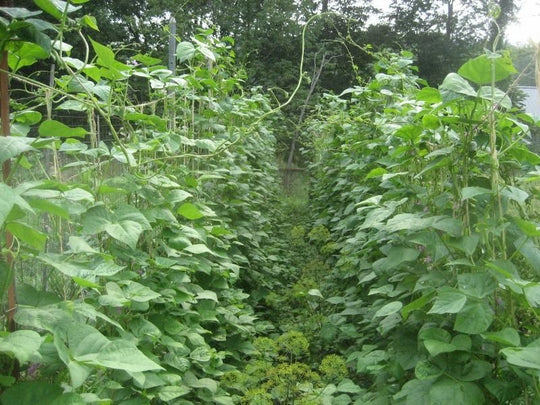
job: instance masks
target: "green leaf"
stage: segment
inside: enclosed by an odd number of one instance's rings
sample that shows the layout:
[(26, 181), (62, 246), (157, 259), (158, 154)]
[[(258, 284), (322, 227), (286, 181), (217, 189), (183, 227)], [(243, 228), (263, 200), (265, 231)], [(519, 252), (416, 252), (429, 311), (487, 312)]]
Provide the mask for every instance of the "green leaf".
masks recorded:
[(435, 292), (431, 292), (431, 293), (426, 294), (404, 306), (401, 311), (401, 314), (404, 320), (406, 320), (411, 312), (422, 308), (430, 302), (433, 298), (435, 294)]
[(187, 394), (192, 390), (182, 385), (177, 386), (165, 386), (160, 388), (158, 392), (158, 396), (161, 401), (168, 402)]
[(323, 300), (324, 298), (324, 297), (319, 289), (311, 289), (308, 291), (308, 295), (322, 298)]
[(487, 55), (482, 55), (468, 61), (458, 69), (459, 76), (460, 75), (474, 83), (479, 85), (490, 84), (492, 80), (492, 69), (494, 69), (495, 81), (503, 80), (517, 72), (508, 54), (492, 56), (499, 56), (501, 57), (494, 58)]
[(418, 101), (424, 101), (431, 104), (441, 102), (442, 100), (440, 92), (437, 89), (429, 87), (425, 87), (418, 91), (415, 96)]
[(427, 339), (423, 341), (425, 348), (429, 351), (430, 355), (434, 357), (442, 353), (447, 353), (455, 351), (459, 349), (455, 346), (453, 344), (430, 339)]
[(153, 338), (151, 339), (156, 339), (163, 335), (158, 327), (149, 321), (145, 319), (141, 318), (137, 318), (131, 320), (129, 324), (130, 329), (137, 338), (141, 339), (147, 336)]
[(213, 254), (213, 252), (204, 244), (194, 244), (186, 247), (182, 250), (194, 254), (199, 254), (208, 253)]
[(509, 110), (512, 108), (512, 102), (510, 98), (506, 93), (501, 90), (497, 88), (493, 88), (493, 89), (489, 86), (482, 86), (478, 91), (478, 97), (489, 101), (491, 104), (499, 106)]
[(437, 293), (437, 297), (432, 308), (427, 313), (443, 314), (452, 313), (457, 313), (461, 311), (467, 301), (467, 297), (461, 292), (454, 289), (450, 287), (441, 287)]
[(33, 138), (28, 138), (8, 136), (6, 137), (0, 137), (0, 164), (12, 158), (16, 157), (25, 152), (30, 151), (35, 151), (36, 149), (31, 146), (31, 145), (35, 139)]
[(464, 201), (475, 197), (479, 195), (482, 195), (491, 194), (491, 190), (489, 189), (484, 188), (480, 187), (466, 187), (461, 190), (461, 200)]
[(201, 53), (201, 54), (205, 56), (205, 58), (213, 62), (217, 61), (216, 60), (216, 58), (214, 54), (210, 48), (205, 44), (201, 43), (199, 43), (197, 47), (197, 51)]
[(469, 256), (472, 256), (476, 250), (481, 237), (477, 234), (473, 234), (469, 236), (462, 236), (461, 238), (448, 241), (447, 244), (452, 247), (456, 248), (463, 252)]
[(362, 388), (355, 384), (352, 380), (345, 378), (346, 379), (342, 379), (336, 388), (337, 392), (351, 393), (352, 394), (358, 393), (362, 392)]
[(196, 296), (196, 299), (199, 300), (205, 299), (206, 300), (211, 300), (217, 302), (218, 302), (218, 299), (216, 293), (213, 291), (207, 290), (199, 292)]
[(527, 300), (531, 306), (536, 308), (540, 307), (540, 283), (530, 283), (523, 288), (524, 293)]
[(34, 3), (40, 8), (58, 20), (62, 20), (64, 12), (69, 13), (79, 10), (82, 7), (76, 6), (71, 5), (64, 1), (60, 0), (34, 0)]
[(443, 101), (447, 102), (452, 100), (463, 96), (467, 96), (475, 98), (477, 94), (470, 84), (459, 75), (455, 73), (451, 73), (446, 76), (443, 82), (439, 87), (439, 91), (440, 91)]
[(523, 190), (513, 186), (505, 186), (501, 191), (501, 195), (520, 204), (524, 204), (529, 197), (529, 193)]
[(96, 18), (92, 16), (86, 15), (85, 15), (80, 19), (81, 25), (86, 26), (96, 31), (99, 31)]
[(19, 330), (11, 333), (4, 337), (0, 337), (0, 352), (8, 353), (15, 357), (21, 365), (26, 363), (35, 355), (36, 355), (41, 345), (43, 339), (37, 332), (30, 330)]
[(161, 366), (151, 360), (147, 357), (130, 341), (120, 339), (110, 342), (99, 349), (99, 352), (95, 352), (78, 356), (74, 356), (74, 359), (80, 362), (108, 368), (123, 370), (129, 372), (140, 372), (152, 370), (164, 370)]
[(507, 327), (500, 331), (494, 332), (487, 332), (480, 334), (484, 339), (496, 342), (502, 345), (509, 346), (520, 346), (521, 343), (519, 333), (515, 329)]
[(46, 58), (49, 56), (49, 52), (40, 45), (28, 42), (24, 42), (19, 48), (18, 46), (17, 52), (9, 52), (8, 63), (10, 68), (15, 72), (24, 67), (33, 65), (37, 60)]
[(399, 312), (403, 306), (403, 304), (399, 301), (395, 301), (389, 303), (385, 305), (377, 311), (374, 315), (374, 317), (383, 317)]
[(387, 221), (386, 228), (387, 232), (396, 232), (402, 230), (416, 231), (420, 230), (425, 229), (431, 226), (434, 220), (433, 218), (423, 218), (420, 214), (403, 213), (395, 216)]
[(109, 47), (105, 46), (94, 40), (90, 38), (91, 43), (94, 50), (98, 58), (97, 63), (107, 68), (111, 69), (115, 69), (116, 63), (115, 56), (113, 52)]
[(189, 42), (183, 41), (177, 45), (176, 52), (176, 56), (179, 62), (181, 63), (188, 60), (192, 59), (194, 57), (196, 50), (193, 44)]
[(42, 115), (40, 112), (32, 110), (21, 110), (23, 111), (19, 111), (14, 114), (14, 118), (15, 122), (21, 123), (23, 124), (34, 125), (38, 123), (42, 119)]
[(37, 290), (33, 287), (27, 284), (19, 284), (16, 291), (18, 304), (25, 306), (40, 307), (59, 303), (63, 301), (54, 293), (45, 291)]
[(445, 377), (435, 382), (430, 389), (430, 403), (440, 405), (453, 405), (457, 404), (464, 405), (476, 405), (485, 403), (485, 398), (480, 388), (475, 383), (457, 381), (453, 379)]
[(416, 364), (415, 369), (415, 376), (420, 380), (432, 380), (437, 378), (441, 376), (444, 372), (440, 367), (427, 360), (421, 360)]
[(520, 240), (515, 240), (514, 244), (519, 251), (523, 256), (536, 272), (536, 274), (540, 274), (540, 251), (532, 240), (529, 240), (524, 243)]
[(110, 213), (101, 205), (96, 206), (87, 211), (82, 218), (83, 230), (84, 234), (93, 234), (105, 231), (113, 238), (128, 245), (135, 250), (139, 237), (143, 231), (151, 229), (151, 226), (145, 216), (134, 207), (125, 204), (120, 206)]
[(460, 380), (465, 381), (476, 381), (481, 379), (489, 375), (492, 371), (492, 364), (486, 361), (478, 360), (472, 360), (464, 366), (460, 376)]
[(183, 190), (177, 189), (176, 190), (172, 190), (168, 193), (167, 194), (167, 200), (173, 204), (175, 204), (183, 201), (193, 196), (192, 194)]
[(14, 19), (25, 19), (38, 15), (42, 13), (41, 11), (31, 11), (25, 8), (17, 7), (1, 7), (1, 10), (9, 16)]
[(429, 339), (436, 340), (443, 342), (450, 343), (451, 339), (451, 334), (446, 330), (441, 328), (435, 327), (427, 327), (420, 330), (418, 338), (421, 340)]
[(150, 125), (161, 131), (165, 131), (167, 127), (167, 121), (156, 115), (151, 115), (142, 113), (134, 112), (129, 112), (124, 117), (126, 120), (143, 123)]
[(39, 260), (53, 267), (68, 276), (75, 277), (91, 281), (95, 281), (97, 277), (109, 277), (121, 271), (125, 267), (117, 265), (113, 261), (97, 262), (78, 262), (68, 256), (48, 253), (37, 256)]
[(501, 350), (501, 353), (505, 355), (509, 363), (519, 367), (530, 368), (540, 370), (540, 346), (528, 346), (526, 347), (515, 347), (505, 348)]
[(440, 218), (436, 218), (433, 222), (431, 226), (432, 227), (439, 230), (444, 232), (453, 237), (457, 237), (461, 236), (463, 232), (462, 225), (461, 221), (454, 218), (448, 217), (442, 217)]
[(403, 263), (415, 261), (420, 254), (419, 250), (411, 248), (399, 246), (395, 246), (390, 248), (386, 254), (388, 256), (378, 260), (373, 263), (373, 269), (377, 272), (388, 272), (396, 268)]
[(479, 298), (483, 298), (492, 294), (497, 287), (497, 283), (494, 277), (485, 271), (480, 273), (466, 273), (458, 275), (458, 283), (460, 291), (469, 296)]
[(14, 206), (17, 205), (26, 207), (27, 203), (10, 187), (4, 183), (0, 183), (0, 196), (1, 194), (0, 203), (0, 228), (4, 223)]
[(218, 385), (217, 381), (214, 380), (209, 378), (203, 378), (193, 381), (191, 381), (187, 384), (191, 387), (196, 388), (201, 388), (205, 389), (209, 391), (213, 394), (217, 393), (218, 389)]
[(191, 220), (201, 219), (204, 215), (203, 214), (194, 204), (190, 203), (184, 203), (178, 208), (177, 212), (184, 217)]
[(190, 358), (195, 361), (203, 363), (209, 362), (211, 359), (211, 354), (208, 348), (201, 346), (193, 350), (190, 354)]
[(55, 404), (58, 399), (62, 396), (63, 390), (60, 386), (54, 385), (44, 381), (22, 381), (7, 389), (0, 397), (2, 404), (34, 405), (39, 404)]
[(132, 301), (141, 302), (146, 302), (157, 298), (162, 295), (145, 286), (141, 284), (134, 281), (128, 280), (124, 280), (121, 282), (125, 287), (123, 289), (123, 293), (126, 298)]
[(31, 207), (42, 212), (46, 212), (64, 219), (69, 219), (69, 214), (68, 210), (63, 207), (52, 202), (44, 199), (32, 199), (28, 201)]
[(540, 235), (540, 227), (535, 223), (522, 219), (518, 217), (514, 217), (512, 222), (516, 223), (524, 234), (530, 237), (539, 237)]
[(487, 331), (493, 320), (493, 311), (489, 305), (485, 302), (467, 302), (460, 312), (457, 314), (454, 326), (455, 330), (463, 333), (472, 334), (477, 334)]
[(407, 382), (402, 386), (401, 391), (394, 395), (394, 399), (399, 400), (407, 397), (406, 405), (431, 405), (429, 398), (429, 390), (433, 382), (428, 379), (426, 380), (412, 379)]
[(88, 133), (85, 129), (80, 127), (72, 128), (58, 121), (50, 119), (45, 121), (39, 126), (38, 131), (41, 136), (48, 137), (65, 137), (69, 138), (74, 137), (84, 137)]
[(47, 240), (47, 235), (34, 228), (22, 223), (16, 222), (8, 222), (5, 228), (17, 238), (25, 243), (29, 246), (36, 250), (40, 251), (44, 250)]
[(369, 179), (382, 176), (382, 175), (387, 173), (387, 170), (381, 167), (379, 167), (372, 169), (365, 177), (366, 180)]

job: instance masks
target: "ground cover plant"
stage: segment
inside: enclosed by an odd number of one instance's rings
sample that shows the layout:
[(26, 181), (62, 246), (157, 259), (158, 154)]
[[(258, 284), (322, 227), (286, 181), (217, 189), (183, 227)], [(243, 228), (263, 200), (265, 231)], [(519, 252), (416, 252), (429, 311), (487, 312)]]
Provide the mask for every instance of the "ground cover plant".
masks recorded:
[[(244, 70), (235, 63), (232, 38), (217, 38), (212, 29), (200, 29), (190, 38), (178, 38), (174, 68), (148, 55), (110, 47), (91, 38), (100, 25), (92, 16), (80, 14), (82, 1), (35, 0), (39, 9), (3, 8), (0, 23), (3, 79), (10, 80), (10, 110), (1, 109), (5, 136), (0, 137), (0, 161), (4, 167), (0, 206), (0, 295), (4, 309), (0, 337), (0, 402), (6, 404), (139, 404), (162, 403), (187, 404), (429, 404), (536, 403), (540, 397), (538, 195), (540, 157), (526, 147), (539, 124), (515, 108), (508, 94), (516, 73), (508, 53), (494, 46), (448, 75), (437, 89), (417, 77), (412, 54), (363, 50), (373, 61), (373, 74), (339, 95), (327, 94), (303, 122), (304, 158), (310, 161), (309, 188), (287, 196), (279, 187), (274, 130), (283, 127), (279, 110), (261, 88), (246, 88)], [(73, 49), (66, 39), (76, 36), (83, 49)]]

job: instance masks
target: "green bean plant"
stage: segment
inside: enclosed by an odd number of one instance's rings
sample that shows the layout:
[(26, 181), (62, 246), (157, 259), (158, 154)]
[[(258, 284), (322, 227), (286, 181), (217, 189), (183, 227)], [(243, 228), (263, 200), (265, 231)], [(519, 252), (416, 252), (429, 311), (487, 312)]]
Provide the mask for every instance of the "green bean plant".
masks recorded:
[(505, 88), (497, 87), (516, 73), (507, 52), (493, 50), (468, 61), (455, 73), (450, 73), (438, 88), (432, 88), (416, 76), (411, 53), (377, 55), (374, 78), (337, 95), (328, 95), (307, 129), (313, 134), (311, 207), (316, 225), (327, 227), (338, 249), (325, 257), (332, 270), (320, 289), (323, 296), (335, 308), (323, 323), (321, 338), (347, 358), (347, 364), (355, 373), (353, 380), (368, 390), (355, 398), (357, 404), (432, 404), (535, 403), (540, 399), (539, 270), (538, 166), (540, 158), (527, 147), (535, 120), (514, 108)]
[[(272, 213), (263, 208), (273, 202), (277, 183), (273, 155), (274, 139), (269, 121), (260, 118), (271, 110), (268, 100), (256, 89), (243, 89), (244, 72), (235, 66), (230, 37), (220, 40), (209, 30), (200, 30), (190, 39), (180, 39), (176, 52), (177, 64), (174, 72), (149, 55), (128, 55), (93, 40), (86, 32), (99, 28), (92, 16), (77, 16), (82, 1), (36, 1), (37, 11), (14, 7), (0, 9), (1, 50), (8, 53), (11, 96), (11, 135), (0, 138), (0, 162), (11, 162), (11, 172), (0, 184), (0, 241), (3, 257), (12, 256), (13, 262), (0, 262), (1, 297), (5, 310), (15, 311), (16, 331), (3, 330), (0, 336), (0, 399), (4, 404), (57, 403), (143, 404), (156, 403), (194, 404), (203, 403), (234, 404), (230, 394), (220, 387), (219, 378), (254, 350), (250, 342), (256, 326), (252, 309), (240, 285), (258, 277), (269, 258), (261, 246), (271, 226)], [(14, 279), (17, 286), (17, 308), (5, 308), (6, 290)], [(27, 72), (54, 63), (54, 80), (38, 80), (42, 75)], [(74, 49), (65, 39), (77, 37), (82, 49)]]

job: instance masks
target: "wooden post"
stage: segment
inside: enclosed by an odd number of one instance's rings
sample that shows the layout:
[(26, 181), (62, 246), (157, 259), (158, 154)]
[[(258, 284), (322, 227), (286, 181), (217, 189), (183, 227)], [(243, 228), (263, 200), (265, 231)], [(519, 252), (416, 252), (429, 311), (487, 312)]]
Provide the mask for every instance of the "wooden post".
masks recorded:
[[(2, 136), (10, 136), (9, 100), (8, 57), (8, 51), (2, 50), (0, 62), (0, 117), (2, 129)], [(17, 304), (15, 290), (15, 275), (8, 289), (8, 306), (7, 311), (8, 329), (13, 332), (16, 328), (14, 317)], [(10, 270), (13, 268), (13, 258), (9, 250), (13, 244), (13, 235), (6, 231), (5, 236), (6, 249), (8, 252), (4, 258)], [(3, 181), (6, 182), (11, 172), (11, 166), (9, 158), (3, 164), (2, 171)], [(0, 0), (0, 6), (4, 7), (8, 7), (12, 6), (12, 0)]]

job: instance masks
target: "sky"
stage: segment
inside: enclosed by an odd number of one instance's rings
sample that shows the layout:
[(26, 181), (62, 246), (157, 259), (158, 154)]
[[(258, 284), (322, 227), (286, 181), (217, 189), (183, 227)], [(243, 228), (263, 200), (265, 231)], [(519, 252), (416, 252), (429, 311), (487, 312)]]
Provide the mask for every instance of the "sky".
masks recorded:
[(517, 4), (521, 3), (521, 10), (519, 11), (517, 16), (518, 20), (510, 25), (507, 30), (507, 40), (511, 43), (517, 45), (523, 45), (527, 44), (531, 41), (536, 43), (540, 43), (540, 0), (522, 0)]
[[(531, 41), (536, 43), (540, 43), (540, 0), (516, 0), (520, 9), (517, 15), (517, 20), (507, 27), (506, 38), (509, 43), (516, 45), (526, 45)], [(373, 0), (373, 4), (382, 10), (387, 10), (391, 0)]]

